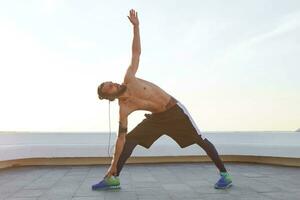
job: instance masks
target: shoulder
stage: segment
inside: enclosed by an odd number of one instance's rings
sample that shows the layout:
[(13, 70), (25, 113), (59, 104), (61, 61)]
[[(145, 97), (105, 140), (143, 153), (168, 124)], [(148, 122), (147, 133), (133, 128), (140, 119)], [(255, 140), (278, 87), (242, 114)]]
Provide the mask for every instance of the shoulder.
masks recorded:
[(130, 109), (126, 101), (128, 100), (121, 100), (123, 101), (119, 101), (119, 113), (120, 117), (127, 117), (130, 113)]
[(124, 79), (124, 83), (127, 84), (131, 82), (133, 82), (137, 80), (137, 79), (134, 72), (132, 71), (130, 67), (129, 67), (125, 75)]

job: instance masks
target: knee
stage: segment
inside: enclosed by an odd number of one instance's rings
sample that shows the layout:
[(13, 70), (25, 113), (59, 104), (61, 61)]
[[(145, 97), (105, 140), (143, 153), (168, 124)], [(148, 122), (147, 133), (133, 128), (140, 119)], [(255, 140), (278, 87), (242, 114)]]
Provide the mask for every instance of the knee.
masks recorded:
[(204, 149), (208, 148), (209, 147), (213, 146), (213, 145), (209, 140), (205, 138), (204, 140), (201, 138), (199, 138), (197, 142), (198, 145)]
[(124, 149), (128, 150), (132, 150), (136, 147), (138, 143), (136, 141), (128, 139), (125, 140)]
[(206, 142), (203, 142), (207, 139), (202, 139), (202, 137), (197, 137), (196, 143), (201, 146)]

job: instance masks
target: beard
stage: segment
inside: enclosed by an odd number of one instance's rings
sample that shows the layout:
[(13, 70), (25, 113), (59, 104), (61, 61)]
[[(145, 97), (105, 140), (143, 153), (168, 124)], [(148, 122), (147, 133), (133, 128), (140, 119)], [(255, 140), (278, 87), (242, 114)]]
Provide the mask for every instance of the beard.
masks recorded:
[(111, 95), (111, 97), (113, 100), (117, 98), (123, 94), (123, 92), (124, 94), (127, 88), (126, 85), (120, 85), (120, 87), (117, 92)]
[(126, 90), (127, 89), (126, 85), (120, 85), (120, 89), (119, 90), (115, 95), (118, 97), (122, 95)]

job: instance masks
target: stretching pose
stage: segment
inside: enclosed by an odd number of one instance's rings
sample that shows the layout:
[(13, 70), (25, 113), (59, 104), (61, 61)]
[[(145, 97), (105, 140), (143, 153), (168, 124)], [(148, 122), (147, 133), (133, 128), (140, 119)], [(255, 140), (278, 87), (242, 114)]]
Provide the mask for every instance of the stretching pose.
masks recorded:
[[(211, 159), (219, 170), (221, 177), (215, 185), (215, 189), (225, 189), (232, 185), (231, 177), (226, 170), (223, 163), (220, 158), (217, 151), (212, 143), (202, 135), (185, 107), (178, 101), (156, 85), (147, 81), (136, 77), (135, 75), (138, 69), (141, 51), (138, 16), (136, 10), (130, 10), (128, 18), (133, 26), (133, 31), (132, 56), (131, 63), (127, 70), (122, 84), (110, 82), (103, 82), (98, 88), (98, 94), (100, 99), (106, 99), (110, 101), (118, 99), (119, 107), (119, 129), (118, 136), (116, 140), (115, 149), (111, 164), (103, 180), (92, 186), (93, 190), (101, 189), (116, 188), (120, 187), (119, 175), (126, 161), (130, 156), (135, 147), (138, 145), (148, 148), (161, 136), (165, 134), (172, 138), (183, 148), (193, 144), (197, 144), (204, 149), (207, 154)], [(140, 123), (131, 131), (127, 135), (127, 119), (130, 114), (137, 110), (143, 110), (150, 111), (152, 114), (145, 114), (145, 119)]]

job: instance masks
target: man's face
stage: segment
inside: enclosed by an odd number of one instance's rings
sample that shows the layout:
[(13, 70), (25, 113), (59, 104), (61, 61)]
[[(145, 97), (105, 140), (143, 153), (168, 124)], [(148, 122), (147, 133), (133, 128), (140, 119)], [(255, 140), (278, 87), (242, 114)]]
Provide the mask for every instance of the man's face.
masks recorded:
[(110, 81), (111, 82), (105, 82), (103, 88), (102, 87), (102, 92), (106, 94), (113, 95), (117, 93), (120, 89), (120, 85), (116, 83), (114, 83)]

